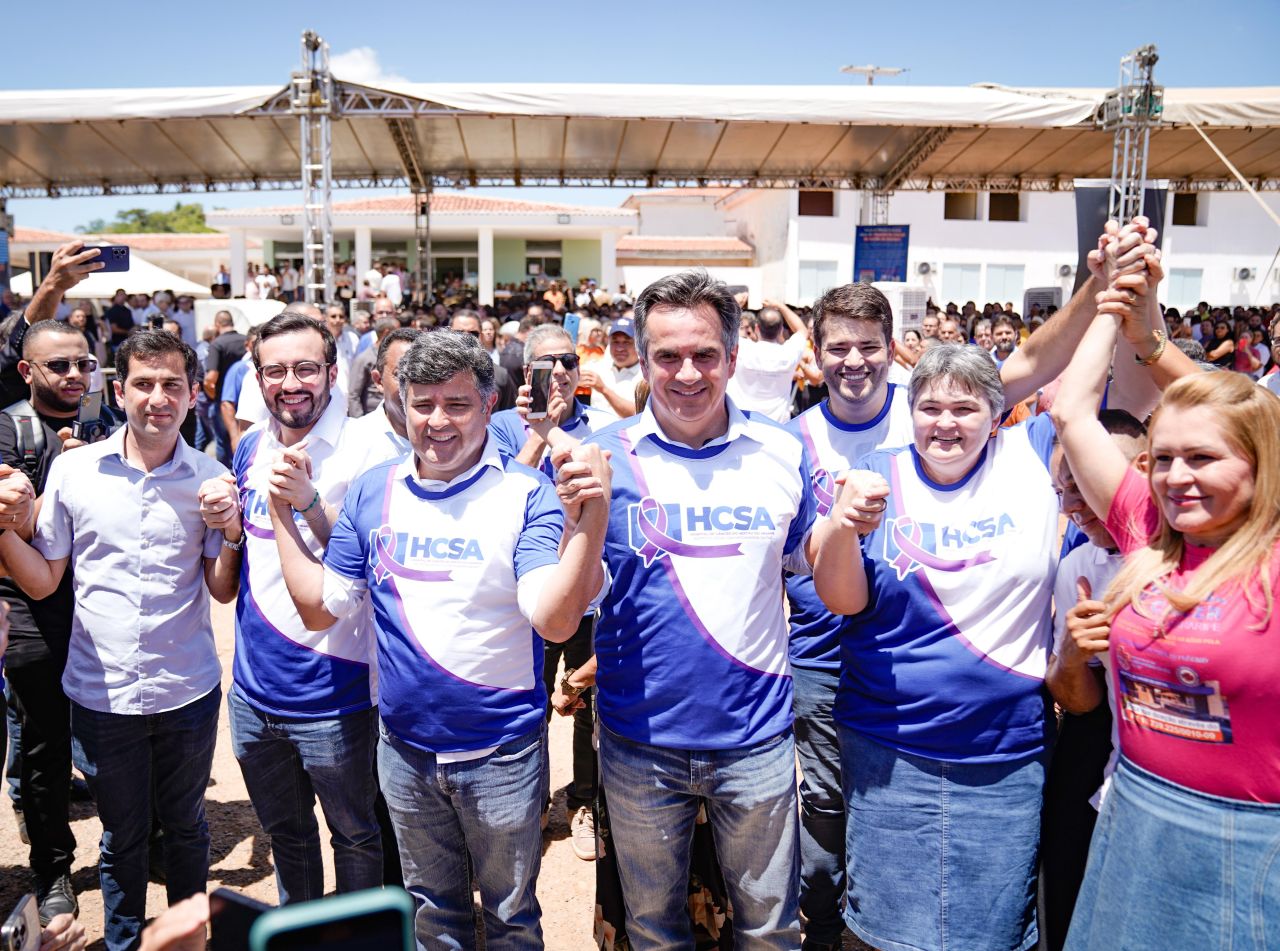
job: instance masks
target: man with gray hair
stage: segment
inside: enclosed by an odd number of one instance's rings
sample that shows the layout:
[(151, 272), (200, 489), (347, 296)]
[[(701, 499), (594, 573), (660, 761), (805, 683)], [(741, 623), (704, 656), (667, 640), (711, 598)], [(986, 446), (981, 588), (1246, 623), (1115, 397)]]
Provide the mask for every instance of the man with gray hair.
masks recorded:
[(379, 775), (399, 841), (405, 884), (417, 901), (415, 928), (419, 947), (470, 947), (474, 933), (471, 881), (478, 882), (489, 947), (541, 947), (540, 907), (534, 890), (541, 856), (542, 761), (545, 737), (540, 638), (565, 641), (607, 582), (600, 560), (608, 518), (611, 471), (598, 447), (576, 447), (565, 453), (561, 498), (545, 476), (502, 453), (487, 426), (496, 396), (492, 360), (473, 337), (448, 330), (421, 336), (401, 359), (396, 373), (414, 453), (404, 460), (374, 468), (355, 481), (321, 562), (313, 558), (285, 504), (271, 509), (285, 579), (303, 621), (318, 631), (357, 611), (367, 595), (374, 607), (380, 691)]
[(694, 941), (685, 902), (691, 836), (701, 800), (706, 800), (741, 947), (795, 949), (800, 942), (797, 900), (798, 854), (791, 680), (787, 658), (788, 631), (777, 581), (784, 568), (804, 574), (816, 569), (839, 586), (849, 568), (840, 558), (818, 559), (827, 530), (815, 527), (809, 470), (801, 442), (770, 420), (745, 415), (725, 393), (739, 349), (739, 305), (725, 285), (698, 269), (663, 278), (642, 291), (634, 307), (637, 344), (651, 394), (644, 412), (591, 436), (587, 442), (611, 453), (617, 467), (606, 557), (614, 582), (602, 606), (595, 637), (601, 770), (626, 908), (628, 937), (636, 949), (691, 947)]

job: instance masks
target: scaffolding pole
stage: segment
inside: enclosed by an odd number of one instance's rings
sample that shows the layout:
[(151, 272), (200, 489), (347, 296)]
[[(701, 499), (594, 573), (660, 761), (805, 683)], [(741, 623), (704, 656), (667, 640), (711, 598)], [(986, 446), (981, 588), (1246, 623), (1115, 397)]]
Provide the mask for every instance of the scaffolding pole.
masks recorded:
[(1095, 118), (1095, 125), (1102, 130), (1114, 132), (1113, 152), (1108, 217), (1123, 223), (1144, 212), (1145, 184), (1151, 124), (1160, 122), (1163, 106), (1163, 87), (1153, 84), (1153, 70), (1158, 57), (1155, 45), (1147, 45), (1130, 52), (1121, 58), (1119, 85), (1106, 96)]
[(302, 33), (302, 69), (292, 73), (290, 111), (300, 118), (300, 147), (303, 199), (303, 269), (300, 282), (305, 301), (316, 304), (335, 300), (335, 277), (332, 223), (332, 173), (331, 120), (334, 114), (334, 83), (330, 69), (328, 44), (312, 31)]
[(416, 257), (415, 278), (417, 293), (422, 303), (430, 307), (434, 302), (434, 291), (431, 258), (430, 208), (432, 185), (428, 180), (419, 191), (414, 191)]

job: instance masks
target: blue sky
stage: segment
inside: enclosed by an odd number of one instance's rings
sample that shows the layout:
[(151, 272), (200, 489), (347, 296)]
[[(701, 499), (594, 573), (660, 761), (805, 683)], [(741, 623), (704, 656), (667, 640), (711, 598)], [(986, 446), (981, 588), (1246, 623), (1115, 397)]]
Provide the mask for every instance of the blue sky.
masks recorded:
[[(818, 0), (713, 2), (650, 0), (641, 3), (571, 2), (373, 3), (247, 3), (235, 0), (200, 6), (129, 1), (77, 8), (76, 25), (57, 35), (51, 26), (49, 6), (11, 3), (0, 17), (0, 34), (6, 36), (2, 83), (10, 90), (285, 83), (299, 60), (299, 35), (307, 27), (320, 33), (347, 68), (416, 81), (839, 84), (862, 81), (838, 73), (841, 65), (871, 63), (909, 68), (894, 84), (953, 85), (987, 81), (1021, 86), (1114, 86), (1121, 54), (1150, 41), (1160, 50), (1156, 79), (1167, 86), (1253, 86), (1279, 83), (1280, 9), (1275, 0), (1204, 3), (1187, 0), (1125, 0), (1064, 5), (1039, 2), (829, 2)], [(171, 207), (177, 196), (20, 200), (8, 202), (20, 225), (66, 230), (125, 207)], [(618, 204), (627, 193), (624, 189), (479, 189), (479, 193), (594, 204)], [(195, 195), (207, 208), (279, 203), (292, 193)]]

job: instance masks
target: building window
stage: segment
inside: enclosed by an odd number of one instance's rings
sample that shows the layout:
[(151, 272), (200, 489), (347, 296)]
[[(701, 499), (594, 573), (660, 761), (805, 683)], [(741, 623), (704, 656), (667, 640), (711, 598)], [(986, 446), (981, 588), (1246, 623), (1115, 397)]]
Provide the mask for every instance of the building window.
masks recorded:
[(801, 302), (811, 302), (839, 283), (837, 276), (838, 264), (832, 261), (803, 261), (799, 262), (799, 297)]
[(798, 214), (802, 216), (835, 217), (834, 191), (828, 190), (799, 190)]
[(1198, 193), (1175, 193), (1173, 198), (1172, 219), (1172, 224), (1176, 225), (1195, 226), (1202, 224), (1199, 217)]
[(977, 192), (946, 192), (944, 198), (944, 218), (950, 220), (979, 220)]
[(989, 195), (988, 220), (995, 221), (1021, 221), (1020, 193), (1015, 193), (994, 192)]
[(1168, 305), (1184, 312), (1196, 306), (1201, 298), (1201, 290), (1203, 273), (1203, 269), (1179, 268), (1171, 268), (1168, 273)]
[(1020, 309), (1024, 288), (1024, 265), (987, 265), (986, 301), (1003, 304), (1012, 301), (1016, 310)]
[(526, 242), (526, 274), (532, 276), (542, 275), (558, 278), (562, 276), (562, 243), (558, 241), (547, 241), (531, 240)]
[(981, 264), (944, 263), (942, 270), (942, 303), (953, 302), (960, 306), (969, 301), (979, 302), (980, 288)]

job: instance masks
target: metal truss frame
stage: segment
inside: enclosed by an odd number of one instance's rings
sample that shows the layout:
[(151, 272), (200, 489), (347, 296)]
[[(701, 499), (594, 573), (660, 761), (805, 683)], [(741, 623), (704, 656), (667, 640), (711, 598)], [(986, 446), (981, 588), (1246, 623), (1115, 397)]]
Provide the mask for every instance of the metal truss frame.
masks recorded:
[(302, 245), (304, 264), (300, 282), (306, 301), (313, 304), (333, 301), (335, 297), (335, 275), (332, 218), (332, 149), (331, 145), (334, 83), (329, 66), (329, 46), (311, 30), (302, 34), (302, 69), (293, 73), (290, 88), (289, 110), (300, 119), (300, 150), (303, 197), (303, 232)]
[(1158, 56), (1155, 45), (1146, 45), (1130, 52), (1121, 58), (1119, 85), (1106, 96), (1095, 117), (1095, 127), (1114, 133), (1108, 216), (1114, 220), (1127, 221), (1143, 213), (1150, 132), (1153, 123), (1158, 123), (1163, 110), (1163, 88), (1153, 83), (1153, 72)]

